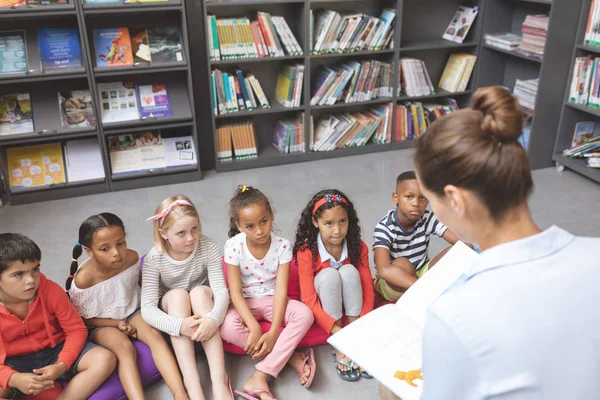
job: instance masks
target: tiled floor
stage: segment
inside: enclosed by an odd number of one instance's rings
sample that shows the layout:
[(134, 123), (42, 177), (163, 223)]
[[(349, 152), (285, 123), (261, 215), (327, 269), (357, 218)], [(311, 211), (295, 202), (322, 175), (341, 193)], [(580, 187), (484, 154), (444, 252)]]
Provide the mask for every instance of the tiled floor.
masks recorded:
[[(0, 208), (0, 232), (20, 232), (33, 238), (43, 251), (42, 269), (48, 277), (62, 284), (68, 273), (72, 249), (76, 241), (79, 224), (90, 215), (105, 211), (113, 212), (124, 220), (130, 247), (144, 253), (152, 247), (152, 232), (147, 219), (162, 199), (172, 194), (183, 193), (192, 198), (200, 212), (204, 233), (223, 244), (227, 238), (227, 203), (239, 183), (258, 187), (269, 196), (275, 208), (277, 225), (281, 235), (292, 240), (299, 214), (313, 193), (324, 188), (337, 188), (345, 192), (357, 206), (365, 241), (370, 245), (373, 227), (392, 205), (391, 196), (396, 177), (399, 173), (412, 168), (409, 149), (368, 155), (221, 174), (207, 173), (202, 181), (190, 183), (97, 195), (44, 203)], [(555, 224), (579, 235), (599, 236), (600, 214), (598, 207), (600, 196), (600, 186), (576, 174), (550, 168), (534, 172), (535, 190), (530, 205), (534, 218), (543, 229)], [(298, 384), (292, 370), (286, 369), (272, 388), (279, 399), (377, 399), (377, 382), (364, 380), (354, 383), (343, 382), (336, 376), (328, 348), (322, 345), (317, 351), (318, 372), (311, 390), (307, 391)], [(239, 387), (251, 372), (253, 363), (247, 357), (227, 355), (228, 371), (235, 386)], [(165, 385), (160, 381), (147, 390), (147, 399), (169, 399), (170, 395)], [(200, 354), (198, 361), (208, 397), (212, 399), (206, 362)], [(431, 252), (442, 250), (444, 243), (434, 239)]]

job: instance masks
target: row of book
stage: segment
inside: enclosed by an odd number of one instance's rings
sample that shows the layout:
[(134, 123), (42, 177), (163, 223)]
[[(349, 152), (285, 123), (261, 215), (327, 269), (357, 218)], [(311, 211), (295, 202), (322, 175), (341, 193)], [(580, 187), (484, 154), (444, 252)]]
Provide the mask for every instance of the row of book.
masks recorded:
[(258, 79), (251, 73), (244, 75), (240, 69), (236, 69), (235, 73), (231, 73), (218, 69), (214, 69), (211, 74), (211, 94), (213, 106), (213, 112), (215, 116), (246, 110), (248, 111), (259, 108), (270, 108), (270, 104), (266, 96)]
[(393, 107), (392, 103), (386, 103), (369, 109), (363, 112), (332, 114), (322, 116), (315, 121), (312, 115), (310, 124), (311, 128), (310, 135), (311, 151), (331, 151), (341, 148), (364, 146), (371, 140), (375, 143), (389, 143), (391, 139), (391, 133), (392, 115)]
[(299, 107), (301, 102), (301, 98), (303, 86), (304, 65), (300, 64), (296, 64), (294, 65), (287, 65), (283, 66), (278, 77), (275, 93), (276, 100), (285, 107)]
[(523, 23), (521, 31), (522, 33), (522, 41), (517, 50), (518, 53), (527, 56), (542, 59), (544, 53), (545, 45), (549, 23), (549, 15), (527, 15)]
[(301, 153), (305, 151), (304, 130), (304, 113), (301, 113), (298, 118), (291, 118), (277, 121), (273, 134), (273, 145), (280, 153), (285, 154)]
[(455, 53), (450, 56), (440, 79), (439, 87), (452, 93), (464, 92), (466, 89), (476, 63), (477, 57), (473, 55), (465, 53)]
[(244, 121), (236, 123), (219, 125), (216, 130), (217, 158), (218, 162), (256, 158), (258, 153), (255, 134), (252, 121)]
[[(55, 5), (65, 5), (71, 3), (67, 0), (0, 0), (0, 9), (7, 8), (16, 8), (29, 6), (36, 5), (34, 6)], [(135, 3), (158, 2), (165, 2), (169, 0), (83, 0), (83, 4), (122, 4)]]
[(529, 115), (533, 115), (535, 108), (535, 102), (537, 94), (539, 83), (539, 78), (532, 79), (526, 80), (517, 79), (515, 85), (513, 92), (514, 96), (518, 99), (520, 106), (521, 111)]
[(437, 103), (403, 102), (396, 106), (396, 123), (394, 131), (394, 141), (412, 140), (417, 138), (423, 134), (430, 125), (437, 119), (445, 115), (458, 109), (458, 105), (454, 99), (450, 98), (446, 98)]
[(283, 16), (277, 16), (264, 12), (257, 12), (253, 22), (248, 18), (218, 18), (213, 15), (207, 15), (207, 24), (210, 59), (214, 61), (226, 59), (277, 57), (282, 57), (286, 55), (294, 56), (303, 54), (303, 50)]
[(600, 58), (582, 57), (576, 57), (569, 94), (569, 101), (577, 104), (581, 104), (595, 108), (600, 108)]
[(94, 29), (93, 33), (96, 63), (97, 67), (117, 67), (157, 63), (184, 62), (183, 49), (179, 27), (175, 26), (155, 26), (144, 28), (145, 27), (131, 28), (123, 27), (103, 29)]
[(392, 93), (391, 72), (391, 64), (374, 60), (358, 62), (353, 61), (331, 68), (326, 66), (322, 67), (312, 91), (312, 97), (310, 101), (310, 106), (323, 105), (331, 105), (343, 99), (343, 102), (350, 103), (368, 101), (380, 97), (390, 97), (394, 94)]
[(494, 34), (485, 34), (484, 38), (487, 45), (499, 48), (503, 50), (510, 51), (514, 51), (518, 49), (521, 44), (523, 39), (521, 35), (519, 35), (512, 33), (498, 33)]
[(600, 25), (600, 1), (596, 0), (592, 0), (589, 14), (587, 26), (584, 38), (584, 44), (591, 46), (600, 46), (600, 31), (598, 28)]
[[(580, 144), (572, 147), (563, 151), (563, 156), (574, 158), (582, 158), (586, 160), (588, 167), (596, 168), (600, 168), (600, 137), (592, 132), (592, 137), (584, 141)], [(577, 126), (576, 128), (576, 134), (577, 132)], [(591, 124), (589, 123), (583, 123), (586, 124)]]
[[(404, 94), (411, 97), (416, 97), (427, 96), (435, 94), (435, 89), (431, 80), (425, 63), (421, 60), (413, 58), (402, 58), (399, 65), (400, 73), (400, 77), (399, 96)], [(464, 92), (467, 87), (475, 65), (477, 57), (473, 55), (464, 53), (454, 53), (449, 58), (439, 82), (438, 87), (451, 93)]]
[(311, 8), (310, 13), (310, 50), (311, 54), (343, 53), (366, 50), (375, 51), (393, 46), (393, 25), (396, 15), (395, 9), (384, 9), (378, 18), (366, 14), (353, 12), (341, 13), (331, 10), (319, 10), (314, 13)]

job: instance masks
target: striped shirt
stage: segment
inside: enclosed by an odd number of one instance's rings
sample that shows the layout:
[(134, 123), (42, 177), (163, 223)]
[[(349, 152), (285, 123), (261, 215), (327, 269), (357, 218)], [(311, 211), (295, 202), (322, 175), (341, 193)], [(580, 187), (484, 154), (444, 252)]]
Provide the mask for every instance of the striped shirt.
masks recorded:
[(419, 270), (426, 262), (428, 258), (428, 248), (430, 239), (430, 235), (434, 234), (440, 237), (446, 232), (447, 227), (435, 217), (433, 212), (426, 210), (420, 219), (416, 222), (411, 231), (406, 231), (399, 222), (396, 213), (396, 209), (392, 209), (387, 214), (377, 225), (374, 232), (374, 238), (373, 249), (380, 247), (387, 248), (390, 252), (391, 261), (401, 257), (406, 258), (412, 263), (416, 270)]
[(167, 253), (160, 253), (154, 246), (145, 258), (142, 273), (141, 310), (144, 320), (153, 327), (172, 336), (179, 336), (184, 318), (176, 317), (163, 312), (159, 307), (159, 301), (169, 290), (180, 288), (189, 291), (198, 286), (205, 285), (210, 286), (213, 293), (214, 305), (212, 311), (203, 317), (213, 319), (219, 326), (223, 323), (229, 304), (229, 294), (224, 277), (221, 254), (216, 242), (200, 233), (196, 248), (186, 260), (180, 261), (173, 260)]

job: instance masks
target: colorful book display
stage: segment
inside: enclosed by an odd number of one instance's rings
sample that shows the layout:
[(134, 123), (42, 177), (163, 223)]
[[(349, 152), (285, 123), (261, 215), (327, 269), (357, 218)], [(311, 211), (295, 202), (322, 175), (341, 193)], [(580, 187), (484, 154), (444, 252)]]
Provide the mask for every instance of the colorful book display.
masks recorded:
[(183, 53), (183, 49), (179, 27), (175, 26), (163, 26), (161, 27), (152, 27), (146, 28), (147, 35), (150, 49), (151, 59), (153, 63), (181, 62), (184, 61)]
[(34, 132), (33, 115), (29, 93), (20, 93), (18, 94), (13, 94), (0, 96), (0, 136), (5, 135), (28, 133)]
[(304, 65), (300, 64), (293, 65), (289, 65), (283, 66), (278, 77), (275, 93), (275, 97), (278, 102), (285, 107), (291, 108), (292, 107), (300, 107), (303, 85), (304, 69)]
[(452, 93), (463, 92), (466, 90), (476, 62), (477, 57), (473, 55), (465, 53), (455, 53), (450, 56), (440, 80), (438, 87)]
[(128, 66), (133, 65), (133, 55), (131, 45), (131, 41), (128, 28), (93, 29), (94, 42), (96, 59), (96, 63), (98, 67), (103, 67)]
[(44, 71), (82, 67), (82, 58), (78, 30), (74, 27), (66, 28), (46, 28), (37, 30), (38, 39), (41, 63)]
[(428, 72), (425, 63), (420, 60), (412, 58), (402, 58), (399, 65), (400, 71), (399, 93), (400, 92), (411, 97), (415, 97), (428, 96), (436, 93), (433, 86)]
[(535, 103), (539, 82), (539, 78), (534, 79), (524, 80), (517, 79), (515, 85), (513, 92), (515, 96), (519, 100), (520, 110), (527, 114), (533, 115), (535, 107)]
[(478, 13), (478, 6), (473, 7), (459, 6), (459, 7), (443, 35), (442, 38), (446, 40), (458, 43), (463, 43)]
[(132, 83), (128, 82), (114, 82), (112, 83), (99, 83), (98, 88), (100, 95), (100, 104), (102, 123), (109, 123), (133, 120), (141, 118), (138, 108), (136, 89)]
[(213, 104), (213, 111), (215, 116), (246, 110), (250, 111), (257, 108), (270, 108), (269, 102), (259, 82), (252, 73), (244, 75), (241, 70), (237, 69), (234, 74), (218, 69), (213, 69), (211, 76), (211, 92)]
[(172, 115), (172, 112), (166, 85), (164, 84), (154, 84), (150, 85), (139, 85), (137, 88), (140, 111), (140, 115), (142, 119), (147, 118), (166, 117)]
[(250, 120), (232, 124), (225, 124), (217, 127), (216, 131), (217, 149), (217, 158), (218, 162), (256, 158), (258, 153), (256, 144), (256, 140), (252, 122)]
[(152, 60), (151, 57), (150, 47), (148, 41), (147, 30), (144, 28), (130, 28), (129, 30), (131, 38), (132, 50), (135, 65), (144, 64), (150, 64)]
[(516, 52), (526, 56), (536, 58), (541, 60), (543, 56), (549, 23), (549, 15), (527, 15), (522, 26), (522, 41)]
[(163, 145), (160, 132), (156, 131), (147, 131), (145, 132), (114, 136), (109, 137), (109, 148), (112, 174), (128, 173), (138, 171), (154, 169), (166, 168), (167, 166)]
[(25, 36), (25, 31), (21, 30), (16, 31), (10, 31), (0, 32), (0, 75), (7, 74), (11, 74), (28, 73), (28, 67), (27, 50)]
[(58, 93), (58, 100), (61, 118), (61, 123), (62, 127), (71, 129), (76, 128), (90, 128), (96, 126), (96, 119), (93, 108), (91, 94), (89, 90), (78, 90), (76, 91), (64, 91)]
[(273, 136), (273, 145), (277, 150), (283, 154), (301, 153), (304, 152), (304, 113), (301, 113), (298, 118), (279, 120), (275, 125)]
[(396, 106), (396, 124), (394, 128), (394, 141), (412, 140), (417, 138), (424, 133), (431, 123), (442, 116), (458, 109), (458, 105), (454, 99), (448, 98), (435, 103), (407, 102), (402, 102)]
[(62, 149), (61, 143), (54, 143), (44, 145), (13, 148), (7, 149), (7, 153), (9, 172), (9, 181), (11, 189), (19, 189), (49, 185), (66, 182)]

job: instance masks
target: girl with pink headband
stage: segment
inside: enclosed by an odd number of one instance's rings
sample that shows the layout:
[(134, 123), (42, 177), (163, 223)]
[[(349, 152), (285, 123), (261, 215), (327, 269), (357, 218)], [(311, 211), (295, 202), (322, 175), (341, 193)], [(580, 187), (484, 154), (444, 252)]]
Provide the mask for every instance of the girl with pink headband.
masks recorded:
[(141, 302), (141, 310), (144, 320), (152, 326), (170, 335), (173, 347), (188, 395), (193, 400), (205, 400), (195, 358), (195, 341), (201, 342), (209, 365), (214, 399), (229, 399), (233, 397), (228, 377), (225, 371), (223, 346), (218, 327), (223, 323), (229, 304), (229, 295), (222, 268), (221, 254), (217, 243), (201, 233), (201, 227), (198, 213), (190, 199), (182, 195), (176, 195), (166, 199), (159, 204), (156, 210), (156, 214), (148, 219), (153, 221), (154, 239), (154, 246), (146, 256), (143, 264)]

